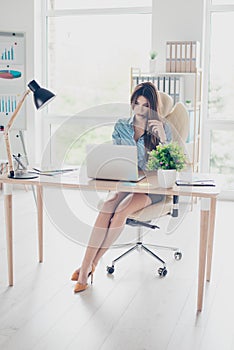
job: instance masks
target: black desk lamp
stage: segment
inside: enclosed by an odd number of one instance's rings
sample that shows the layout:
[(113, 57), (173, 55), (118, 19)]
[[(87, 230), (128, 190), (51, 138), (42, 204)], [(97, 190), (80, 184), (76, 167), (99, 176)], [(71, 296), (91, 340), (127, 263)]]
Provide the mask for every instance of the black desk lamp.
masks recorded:
[(5, 129), (4, 133), (4, 137), (5, 141), (8, 160), (8, 177), (16, 179), (30, 179), (38, 177), (38, 175), (28, 173), (24, 172), (18, 174), (14, 172), (10, 141), (9, 136), (9, 131), (14, 121), (28, 94), (32, 91), (34, 96), (34, 104), (38, 110), (42, 108), (54, 98), (55, 96), (53, 93), (46, 89), (40, 87), (34, 79), (28, 85), (29, 89), (27, 89), (22, 98), (17, 105), (15, 110)]

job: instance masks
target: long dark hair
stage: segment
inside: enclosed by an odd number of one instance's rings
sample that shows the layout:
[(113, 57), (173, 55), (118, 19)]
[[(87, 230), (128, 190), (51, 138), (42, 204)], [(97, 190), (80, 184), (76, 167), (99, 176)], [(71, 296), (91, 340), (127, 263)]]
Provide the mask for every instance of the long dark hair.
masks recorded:
[[(161, 117), (160, 116), (160, 110), (161, 102), (160, 97), (158, 91), (155, 86), (155, 85), (150, 82), (143, 82), (136, 86), (131, 96), (131, 100), (132, 109), (136, 103), (139, 96), (143, 96), (147, 99), (149, 104), (149, 108), (148, 119), (156, 119), (162, 121)], [(144, 135), (144, 142), (146, 150), (147, 151), (145, 152), (150, 151), (156, 147), (159, 143), (160, 140), (154, 135), (151, 134), (151, 131), (146, 128)]]

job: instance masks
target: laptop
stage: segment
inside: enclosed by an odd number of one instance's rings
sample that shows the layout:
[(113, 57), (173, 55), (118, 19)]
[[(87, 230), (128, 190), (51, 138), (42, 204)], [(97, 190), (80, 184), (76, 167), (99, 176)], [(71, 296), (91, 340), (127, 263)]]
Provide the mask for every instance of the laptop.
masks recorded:
[(138, 171), (137, 150), (136, 146), (123, 145), (103, 144), (91, 144), (87, 145), (86, 152), (86, 159), (87, 173), (88, 177), (98, 179), (112, 180), (127, 181), (138, 182), (146, 176)]

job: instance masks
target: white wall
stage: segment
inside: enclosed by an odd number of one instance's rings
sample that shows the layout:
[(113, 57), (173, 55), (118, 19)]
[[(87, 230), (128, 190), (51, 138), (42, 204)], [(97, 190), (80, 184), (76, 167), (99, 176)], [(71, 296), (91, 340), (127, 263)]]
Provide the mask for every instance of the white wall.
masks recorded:
[[(22, 0), (18, 1), (14, 0), (9, 0), (5, 1), (1, 0), (0, 23), (0, 27), (1, 31), (14, 32), (25, 32), (26, 36), (26, 83), (35, 78), (34, 77), (34, 0)], [(28, 155), (32, 163), (34, 161), (35, 147), (34, 143), (35, 137), (35, 110), (32, 101), (31, 96), (29, 96), (26, 102), (27, 124), (27, 128), (26, 139)], [(22, 90), (22, 95), (24, 92)], [(14, 139), (11, 141), (14, 142)]]
[(166, 41), (185, 41), (196, 40), (200, 42), (202, 48), (203, 14), (203, 4), (205, 0), (152, 0), (153, 7), (152, 34), (152, 48), (158, 52), (158, 68), (161, 72), (165, 71), (166, 53)]

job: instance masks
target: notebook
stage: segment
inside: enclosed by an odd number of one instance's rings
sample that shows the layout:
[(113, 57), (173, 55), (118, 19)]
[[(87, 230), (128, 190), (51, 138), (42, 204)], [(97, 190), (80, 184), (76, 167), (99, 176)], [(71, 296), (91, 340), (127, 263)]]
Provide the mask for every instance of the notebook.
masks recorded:
[(177, 186), (216, 186), (215, 182), (213, 181), (215, 180), (203, 179), (205, 180), (199, 179), (201, 180), (194, 180), (190, 181), (182, 180), (176, 180), (176, 182), (175, 182)]
[(146, 176), (138, 171), (137, 150), (136, 146), (123, 145), (103, 144), (91, 144), (87, 145), (86, 152), (86, 158), (87, 174), (90, 178), (110, 180), (129, 181), (136, 182), (144, 178)]

